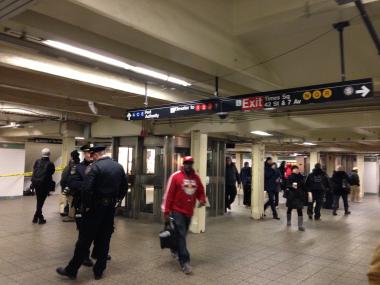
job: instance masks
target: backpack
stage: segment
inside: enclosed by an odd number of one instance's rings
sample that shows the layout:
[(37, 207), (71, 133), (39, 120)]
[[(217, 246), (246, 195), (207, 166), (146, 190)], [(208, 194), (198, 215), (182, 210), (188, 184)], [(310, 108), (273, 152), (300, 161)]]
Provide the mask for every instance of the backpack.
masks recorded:
[(46, 182), (48, 167), (50, 163), (50, 161), (44, 161), (40, 159), (36, 162), (36, 166), (34, 170), (33, 169), (32, 180), (31, 178), (33, 186), (37, 187)]
[(325, 191), (325, 185), (323, 183), (324, 178), (323, 174), (314, 174), (312, 177), (312, 190), (323, 191)]

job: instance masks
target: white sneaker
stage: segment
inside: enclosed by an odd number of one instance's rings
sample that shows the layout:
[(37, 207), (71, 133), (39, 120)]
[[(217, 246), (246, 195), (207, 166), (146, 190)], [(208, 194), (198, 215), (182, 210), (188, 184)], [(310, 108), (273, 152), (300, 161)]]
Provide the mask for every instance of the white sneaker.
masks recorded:
[(190, 264), (190, 262), (189, 264), (188, 262), (184, 264), (182, 268), (182, 271), (186, 274), (191, 274), (192, 272), (192, 268)]

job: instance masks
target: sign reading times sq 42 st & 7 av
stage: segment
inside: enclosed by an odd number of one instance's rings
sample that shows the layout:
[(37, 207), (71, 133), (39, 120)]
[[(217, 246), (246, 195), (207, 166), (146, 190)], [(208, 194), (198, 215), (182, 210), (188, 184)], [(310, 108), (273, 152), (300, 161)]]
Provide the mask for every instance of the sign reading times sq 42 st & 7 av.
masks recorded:
[(275, 109), (283, 107), (311, 104), (315, 104), (333, 102), (357, 99), (358, 100), (368, 98), (373, 96), (373, 86), (372, 79), (362, 79), (357, 80), (302, 87), (289, 89), (264, 92), (228, 97), (221, 97), (190, 102), (178, 103), (148, 109), (130, 110), (126, 113), (126, 120), (133, 120), (171, 118), (201, 114), (210, 114), (219, 112), (248, 111), (273, 108)]

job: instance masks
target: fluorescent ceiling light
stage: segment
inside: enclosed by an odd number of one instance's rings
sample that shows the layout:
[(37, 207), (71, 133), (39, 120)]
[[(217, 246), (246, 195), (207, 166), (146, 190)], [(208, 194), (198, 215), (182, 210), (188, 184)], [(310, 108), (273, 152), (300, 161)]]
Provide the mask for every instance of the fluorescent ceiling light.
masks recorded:
[(9, 124), (1, 126), (1, 128), (17, 128), (21, 126), (21, 125), (15, 122), (10, 122)]
[(273, 135), (263, 131), (252, 131), (251, 133), (256, 135), (263, 136), (273, 136)]
[(137, 94), (141, 95), (145, 95), (145, 89), (142, 87), (136, 86), (122, 81), (115, 78), (103, 76), (95, 73), (83, 72), (73, 67), (62, 65), (57, 65), (53, 63), (47, 62), (43, 62), (36, 60), (20, 57), (15, 56), (13, 57), (6, 57), (5, 63), (24, 68), (36, 71), (50, 74), (83, 82), (89, 83), (95, 85)]
[(83, 137), (75, 137), (75, 140), (85, 140), (85, 138)]
[(51, 47), (58, 49), (90, 59), (96, 61), (100, 62), (117, 67), (128, 70), (151, 77), (176, 84), (181, 85), (186, 87), (191, 85), (191, 83), (185, 81), (168, 75), (163, 73), (158, 72), (148, 69), (134, 66), (122, 61), (106, 56), (84, 49), (60, 42), (51, 40), (45, 40), (41, 42)]
[(309, 146), (313, 146), (317, 145), (317, 144), (310, 142), (303, 142), (302, 145)]

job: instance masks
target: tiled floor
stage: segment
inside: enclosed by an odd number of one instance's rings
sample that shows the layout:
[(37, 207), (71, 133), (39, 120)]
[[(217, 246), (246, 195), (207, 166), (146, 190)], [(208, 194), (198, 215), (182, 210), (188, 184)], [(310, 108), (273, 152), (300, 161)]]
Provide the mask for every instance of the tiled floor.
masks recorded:
[[(306, 232), (298, 232), (295, 225), (290, 229), (286, 228), (284, 219), (285, 209), (280, 209), (282, 220), (276, 221), (269, 218), (262, 221), (251, 220), (245, 209), (239, 207), (228, 216), (210, 219), (207, 225), (207, 233), (189, 236), (189, 244), (194, 272), (193, 276), (185, 276), (166, 250), (160, 250), (157, 234), (161, 225), (121, 218), (116, 219), (117, 228), (112, 240), (111, 249), (112, 258), (103, 280), (94, 282), (90, 268), (81, 268), (77, 281), (63, 280), (55, 274), (55, 267), (66, 264), (72, 254), (77, 234), (73, 223), (67, 224), (61, 222), (57, 212), (57, 197), (48, 197), (45, 213), (48, 222), (45, 226), (32, 225), (31, 221), (34, 205), (34, 197), (29, 197), (16, 200), (0, 200), (0, 284), (8, 285), (17, 284), (140, 284), (273, 284), (338, 284), (367, 284), (366, 271), (374, 249), (380, 237), (380, 204), (377, 197), (366, 198), (364, 203), (352, 205), (352, 215), (348, 217), (341, 215), (333, 217), (329, 211), (323, 213), (323, 222), (306, 221)], [(296, 222), (295, 212), (292, 220)]]

